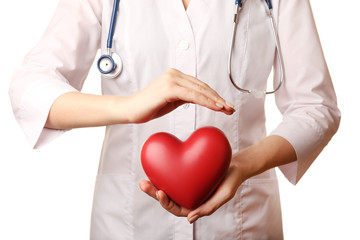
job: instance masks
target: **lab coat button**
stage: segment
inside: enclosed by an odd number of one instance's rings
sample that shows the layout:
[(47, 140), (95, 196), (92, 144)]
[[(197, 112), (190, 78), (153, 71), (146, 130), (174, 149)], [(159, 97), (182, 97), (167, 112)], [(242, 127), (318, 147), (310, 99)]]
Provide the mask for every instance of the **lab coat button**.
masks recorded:
[(179, 47), (184, 50), (187, 50), (189, 47), (189, 42), (185, 40), (181, 40), (179, 44)]

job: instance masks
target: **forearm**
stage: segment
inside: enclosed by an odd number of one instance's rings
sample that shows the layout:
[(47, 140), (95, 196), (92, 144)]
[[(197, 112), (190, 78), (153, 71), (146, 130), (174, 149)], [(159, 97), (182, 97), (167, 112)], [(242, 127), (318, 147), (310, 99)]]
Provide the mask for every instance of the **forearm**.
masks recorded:
[(54, 102), (49, 113), (45, 127), (55, 129), (68, 129), (86, 127), (92, 127), (123, 123), (127, 123), (126, 106), (127, 98), (118, 96), (104, 96), (88, 94), (77, 92), (70, 92), (62, 95)]
[[(186, 212), (189, 223), (192, 223), (200, 217), (210, 215), (220, 207), (234, 197), (239, 185), (249, 178), (276, 166), (278, 166), (289, 163), (296, 160), (296, 154), (294, 149), (290, 143), (285, 139), (276, 135), (266, 137), (266, 138), (234, 154), (227, 174), (222, 182), (213, 195), (206, 202), (196, 209), (190, 212)], [(164, 198), (160, 198), (159, 200), (164, 207)], [(171, 212), (171, 207), (167, 210)], [(172, 206), (170, 203), (168, 206)]]
[(241, 177), (243, 181), (251, 177), (261, 173), (269, 169), (292, 162), (297, 160), (295, 149), (292, 146), (287, 140), (282, 137), (275, 135), (269, 136), (262, 140), (242, 150), (235, 154), (234, 154), (232, 163), (237, 167), (242, 175)]
[(135, 94), (126, 97), (114, 96), (103, 96), (80, 93), (81, 92), (71, 92), (61, 95), (53, 104), (49, 113), (45, 127), (56, 129), (65, 129), (100, 126), (125, 123), (143, 123), (162, 116), (172, 111), (182, 104), (187, 103), (199, 104), (212, 110), (222, 112), (229, 115), (233, 114), (234, 110), (233, 106), (229, 104), (212, 89), (208, 85), (193, 77), (185, 74), (175, 69), (168, 69), (157, 79), (150, 84), (145, 88)]

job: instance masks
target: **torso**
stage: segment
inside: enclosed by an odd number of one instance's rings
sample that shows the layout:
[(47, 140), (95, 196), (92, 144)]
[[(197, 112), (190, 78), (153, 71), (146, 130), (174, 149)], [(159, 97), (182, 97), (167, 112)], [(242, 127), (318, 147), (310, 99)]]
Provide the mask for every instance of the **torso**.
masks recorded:
[[(142, 146), (149, 136), (158, 132), (169, 132), (184, 142), (196, 129), (205, 126), (213, 126), (222, 130), (228, 138), (234, 153), (258, 141), (266, 136), (264, 103), (265, 98), (258, 99), (250, 95), (241, 93), (234, 88), (228, 78), (227, 65), (233, 22), (234, 1), (182, 0), (182, 3), (165, 0), (153, 1), (141, 0), (121, 1), (114, 39), (114, 51), (121, 55), (123, 67), (121, 74), (114, 80), (102, 79), (102, 94), (107, 95), (127, 96), (139, 91), (148, 85), (168, 68), (175, 68), (184, 73), (195, 77), (206, 83), (237, 106), (236, 113), (230, 116), (212, 111), (194, 104), (179, 108), (164, 116), (144, 124), (118, 124), (107, 126), (94, 195), (91, 230), (91, 239), (151, 240), (164, 239), (174, 240), (261, 239), (282, 239), (281, 216), (278, 185), (274, 169), (243, 184), (232, 199), (212, 215), (198, 220), (194, 225), (190, 225), (185, 218), (180, 218), (170, 215), (155, 201), (142, 192), (137, 183), (147, 178), (141, 164), (140, 157)], [(251, 89), (263, 89), (274, 60), (275, 48), (273, 42), (263, 40), (272, 38), (272, 32), (269, 27), (268, 16), (264, 14), (263, 2), (256, 0), (245, 3), (239, 21), (233, 59), (234, 67), (232, 73), (236, 82)], [(102, 48), (105, 53), (113, 1), (89, 0), (99, 2), (103, 5), (102, 38)], [(99, 22), (94, 22), (97, 31)]]

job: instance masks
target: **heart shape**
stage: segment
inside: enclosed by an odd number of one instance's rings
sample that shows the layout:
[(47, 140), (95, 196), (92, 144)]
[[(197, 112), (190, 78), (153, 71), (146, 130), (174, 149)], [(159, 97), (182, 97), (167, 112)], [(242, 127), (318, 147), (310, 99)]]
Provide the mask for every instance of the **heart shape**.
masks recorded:
[(184, 142), (172, 135), (164, 132), (157, 133), (149, 137), (142, 147), (141, 156), (141, 162), (144, 170), (149, 179), (154, 185), (157, 188), (164, 191), (173, 201), (182, 206), (189, 209), (194, 209), (209, 198), (221, 182), (227, 171), (231, 160), (232, 152), (229, 142), (224, 133), (220, 130), (214, 127), (204, 127), (197, 130)]

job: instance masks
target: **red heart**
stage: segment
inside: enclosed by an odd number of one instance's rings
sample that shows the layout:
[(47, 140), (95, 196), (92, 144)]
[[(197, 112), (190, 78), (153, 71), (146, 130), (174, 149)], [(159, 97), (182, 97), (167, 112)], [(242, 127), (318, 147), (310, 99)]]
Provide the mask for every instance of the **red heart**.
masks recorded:
[(143, 168), (149, 179), (157, 188), (163, 190), (173, 201), (182, 206), (189, 209), (194, 209), (208, 199), (221, 182), (227, 172), (230, 162), (232, 153), (230, 145), (226, 137), (222, 131), (214, 127), (204, 127), (197, 130), (184, 142), (170, 134), (161, 132), (150, 136), (143, 146), (141, 153), (141, 160)]

